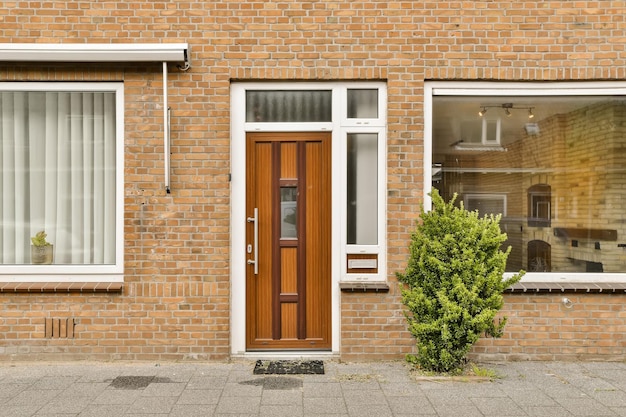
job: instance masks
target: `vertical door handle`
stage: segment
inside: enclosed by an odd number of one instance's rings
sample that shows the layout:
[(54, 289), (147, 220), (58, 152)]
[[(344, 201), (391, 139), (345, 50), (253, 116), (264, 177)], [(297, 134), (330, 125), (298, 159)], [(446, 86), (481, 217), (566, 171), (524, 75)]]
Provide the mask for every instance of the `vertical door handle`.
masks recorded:
[[(254, 255), (254, 259), (248, 259), (247, 262), (248, 265), (254, 265), (254, 274), (258, 276), (258, 208), (254, 208), (254, 217), (247, 217), (247, 223), (254, 222), (254, 233), (253, 231), (254, 238), (253, 249)], [(250, 253), (250, 245), (248, 245), (248, 253)]]

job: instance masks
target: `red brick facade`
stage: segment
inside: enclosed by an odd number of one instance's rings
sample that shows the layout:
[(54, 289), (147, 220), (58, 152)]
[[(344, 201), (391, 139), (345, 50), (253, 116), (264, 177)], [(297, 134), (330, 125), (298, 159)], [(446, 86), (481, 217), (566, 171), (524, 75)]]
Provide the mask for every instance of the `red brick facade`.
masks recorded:
[[(61, 1), (8, 1), (0, 11), (0, 43), (58, 43), (189, 42), (192, 68), (186, 73), (170, 68), (168, 93), (172, 110), (172, 194), (163, 189), (162, 83), (161, 64), (0, 64), (0, 81), (124, 81), (125, 103), (125, 275), (123, 291), (110, 293), (0, 293), (0, 360), (45, 360), (74, 359), (107, 360), (224, 360), (230, 357), (230, 118), (230, 86), (233, 81), (385, 80), (388, 90), (388, 203), (387, 238), (389, 293), (341, 292), (340, 352), (343, 359), (399, 359), (414, 348), (406, 328), (394, 272), (404, 269), (408, 242), (423, 197), (423, 83), (429, 80), (560, 81), (623, 80), (626, 76), (626, 8), (621, 2), (601, 1), (516, 2), (512, 1), (251, 1), (122, 1), (109, 2)], [(507, 295), (505, 313), (511, 318), (503, 340), (482, 340), (473, 353), (482, 358), (515, 359), (626, 359), (625, 295), (575, 295), (573, 309), (563, 309), (560, 295)], [(67, 337), (68, 322), (70, 318), (74, 337)], [(56, 333), (45, 327), (58, 326)]]

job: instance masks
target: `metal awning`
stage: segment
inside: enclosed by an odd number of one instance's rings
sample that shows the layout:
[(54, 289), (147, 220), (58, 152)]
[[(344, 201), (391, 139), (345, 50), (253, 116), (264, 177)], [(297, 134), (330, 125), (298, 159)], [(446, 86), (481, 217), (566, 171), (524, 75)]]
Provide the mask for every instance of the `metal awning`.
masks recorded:
[(104, 44), (84, 43), (80, 44), (50, 43), (0, 43), (0, 61), (27, 62), (179, 62), (184, 63), (183, 69), (187, 69), (189, 65), (189, 48), (187, 43), (128, 43), (118, 44), (108, 43)]
[(187, 43), (105, 43), (84, 43), (78, 44), (56, 43), (0, 43), (0, 62), (80, 62), (84, 63), (93, 62), (162, 62), (163, 68), (163, 117), (165, 164), (165, 184), (166, 192), (170, 193), (170, 128), (167, 86), (167, 62), (180, 62), (178, 68), (184, 71), (190, 69), (189, 47)]

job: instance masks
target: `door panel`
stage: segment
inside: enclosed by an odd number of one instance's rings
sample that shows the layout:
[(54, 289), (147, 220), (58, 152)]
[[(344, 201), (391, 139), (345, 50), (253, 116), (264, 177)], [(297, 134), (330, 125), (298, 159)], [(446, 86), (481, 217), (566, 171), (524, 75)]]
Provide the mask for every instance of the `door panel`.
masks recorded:
[[(254, 273), (254, 264), (248, 264), (246, 278), (247, 326), (246, 337), (248, 350), (269, 349), (331, 349), (331, 270), (330, 266), (331, 194), (331, 158), (329, 133), (248, 133), (247, 138), (247, 175), (246, 208), (249, 217), (254, 217), (254, 208), (258, 209), (257, 274)], [(249, 222), (247, 228), (248, 259), (254, 257), (254, 222)]]

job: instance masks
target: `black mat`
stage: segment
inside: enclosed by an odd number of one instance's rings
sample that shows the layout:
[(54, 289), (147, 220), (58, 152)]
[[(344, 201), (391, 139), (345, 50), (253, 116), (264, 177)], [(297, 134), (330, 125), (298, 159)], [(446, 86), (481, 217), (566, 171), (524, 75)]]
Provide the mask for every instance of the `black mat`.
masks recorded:
[(295, 374), (324, 374), (324, 366), (323, 361), (319, 360), (257, 360), (253, 373), (257, 375), (278, 374), (276, 375)]

